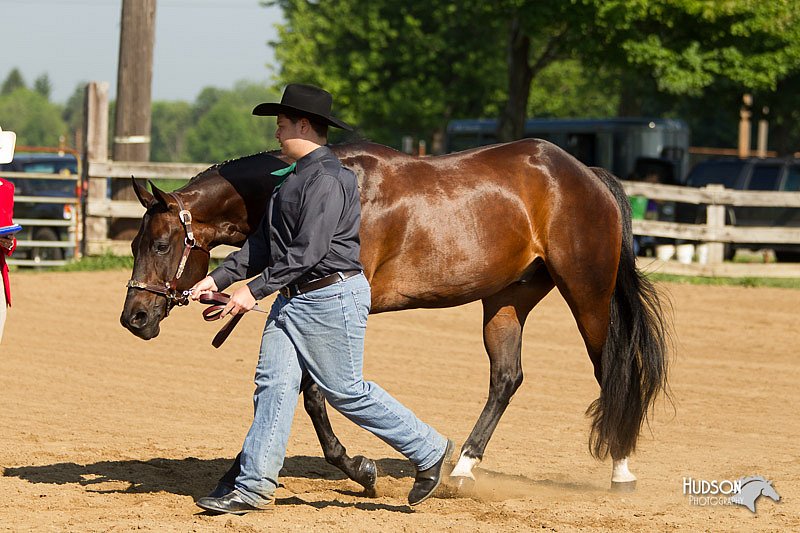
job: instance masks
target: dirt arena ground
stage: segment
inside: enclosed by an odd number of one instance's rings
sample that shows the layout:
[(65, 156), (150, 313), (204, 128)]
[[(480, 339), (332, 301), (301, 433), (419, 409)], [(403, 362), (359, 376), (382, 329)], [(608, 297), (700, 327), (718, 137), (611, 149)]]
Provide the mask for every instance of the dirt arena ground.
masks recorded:
[[(662, 284), (674, 302), (677, 356), (670, 372), (676, 410), (661, 402), (631, 464), (640, 481), (636, 493), (610, 493), (610, 463), (594, 461), (587, 452), (588, 421), (582, 413), (598, 393), (591, 367), (568, 309), (556, 292), (540, 304), (529, 320), (523, 345), (525, 381), (490, 442), (474, 496), (434, 498), (412, 511), (404, 502), (414, 471), (394, 450), (334, 413), (333, 425), (350, 452), (375, 457), (382, 471), (378, 498), (363, 498), (356, 485), (325, 464), (311, 425), (302, 409), (298, 409), (275, 510), (238, 517), (201, 515), (193, 500), (208, 493), (238, 450), (251, 419), (252, 376), (263, 317), (248, 315), (223, 348), (215, 351), (209, 343), (220, 323), (203, 323), (199, 304), (172, 312), (158, 338), (145, 343), (118, 325), (129, 272), (95, 273), (11, 273), (14, 299), (0, 353), (0, 531), (39, 531), (262, 531), (531, 531), (800, 530), (800, 291)], [(370, 317), (365, 373), (461, 445), (470, 431), (486, 399), (489, 366), (481, 344), (479, 303), (453, 309), (412, 311)], [(778, 504), (762, 496), (755, 515), (742, 506), (696, 506), (682, 492), (682, 479), (734, 479), (759, 474), (771, 480), (783, 499)]]

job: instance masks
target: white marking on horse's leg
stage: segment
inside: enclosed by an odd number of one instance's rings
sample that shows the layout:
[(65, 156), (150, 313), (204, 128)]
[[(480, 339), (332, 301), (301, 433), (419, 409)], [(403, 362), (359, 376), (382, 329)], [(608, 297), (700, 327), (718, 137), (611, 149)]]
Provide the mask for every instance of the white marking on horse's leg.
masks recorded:
[(480, 459), (466, 456), (463, 452), (459, 458), (458, 462), (450, 474), (450, 477), (465, 477), (475, 479), (471, 470), (480, 463)]
[(621, 483), (634, 482), (637, 478), (630, 471), (628, 467), (628, 458), (627, 457), (613, 461), (612, 474), (612, 483)]

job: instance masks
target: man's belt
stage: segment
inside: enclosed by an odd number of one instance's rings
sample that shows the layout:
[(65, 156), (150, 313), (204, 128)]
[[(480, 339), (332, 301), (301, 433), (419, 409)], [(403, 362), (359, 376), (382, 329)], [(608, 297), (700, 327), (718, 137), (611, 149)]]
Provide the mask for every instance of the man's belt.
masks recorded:
[(306, 293), (326, 287), (347, 279), (361, 273), (361, 270), (352, 270), (350, 271), (339, 272), (302, 284), (290, 284), (280, 289), (280, 294), (288, 299), (301, 294)]
[[(351, 271), (338, 272), (304, 284), (293, 284), (280, 289), (280, 294), (287, 298), (319, 289), (347, 279), (361, 273), (360, 269)], [(204, 295), (199, 298), (200, 303), (210, 306), (201, 313), (206, 321), (213, 321), (219, 319), (222, 311), (230, 299), (228, 294), (217, 292)], [(224, 342), (244, 315), (238, 314), (233, 316), (217, 334), (212, 341), (212, 345), (217, 349)], [(256, 305), (252, 310), (264, 313), (267, 312)]]

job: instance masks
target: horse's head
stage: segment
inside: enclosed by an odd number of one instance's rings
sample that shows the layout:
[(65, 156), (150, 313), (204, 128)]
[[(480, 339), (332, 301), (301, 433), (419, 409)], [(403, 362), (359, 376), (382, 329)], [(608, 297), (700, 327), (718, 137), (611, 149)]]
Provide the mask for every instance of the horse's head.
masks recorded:
[(267, 202), (275, 187), (284, 177), (271, 174), (275, 170), (286, 167), (287, 163), (268, 153), (260, 153), (215, 165), (195, 176), (181, 192), (169, 193), (162, 192), (151, 183), (152, 194), (134, 180), (134, 189), (139, 200), (146, 209), (139, 232), (132, 243), (134, 266), (120, 321), (133, 334), (145, 340), (158, 336), (160, 321), (166, 317), (172, 307), (189, 301), (183, 293), (206, 275), (209, 262), (209, 249), (218, 245), (240, 246), (263, 217)]
[(777, 502), (780, 501), (781, 498), (773, 486), (771, 481), (767, 481), (765, 485), (762, 486), (761, 490), (761, 494), (770, 498)]
[(174, 305), (186, 303), (186, 296), (182, 293), (206, 275), (209, 262), (208, 248), (213, 238), (213, 230), (192, 217), (191, 194), (162, 192), (151, 183), (152, 194), (133, 180), (135, 193), (146, 210), (139, 231), (131, 245), (134, 258), (133, 271), (120, 320), (122, 325), (138, 337), (147, 340), (157, 336), (160, 331), (160, 323)]

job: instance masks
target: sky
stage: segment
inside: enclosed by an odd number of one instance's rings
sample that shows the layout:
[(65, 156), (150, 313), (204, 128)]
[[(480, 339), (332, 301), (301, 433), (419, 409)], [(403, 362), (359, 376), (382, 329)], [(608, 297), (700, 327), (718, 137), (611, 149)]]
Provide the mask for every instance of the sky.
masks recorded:
[[(283, 21), (279, 7), (261, 7), (258, 0), (156, 0), (156, 23), (152, 91), (152, 100), (183, 100), (192, 102), (202, 89), (208, 86), (231, 88), (236, 81), (243, 79), (270, 85), (275, 68), (273, 49), (267, 43), (278, 38), (274, 25)], [(64, 104), (79, 83), (90, 81), (109, 81), (111, 99), (115, 99), (122, 0), (0, 0), (0, 83), (15, 66), (20, 70), (29, 87), (38, 76), (47, 73), (52, 85), (51, 100)]]

